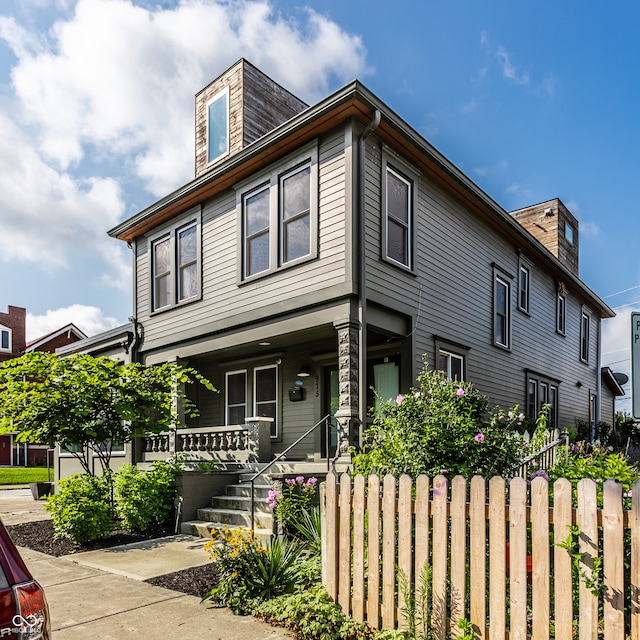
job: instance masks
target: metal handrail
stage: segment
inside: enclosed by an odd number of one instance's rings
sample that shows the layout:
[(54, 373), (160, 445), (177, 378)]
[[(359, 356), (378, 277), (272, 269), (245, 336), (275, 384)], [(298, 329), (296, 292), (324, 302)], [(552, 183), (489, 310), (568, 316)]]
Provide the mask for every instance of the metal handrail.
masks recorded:
[(262, 469), (257, 471), (250, 479), (251, 487), (251, 531), (254, 532), (255, 518), (255, 499), (254, 490), (255, 480), (263, 474), (277, 462), (281, 459), (292, 449), (310, 434), (316, 430), (321, 424), (325, 423), (326, 432), (327, 464), (327, 473), (330, 469), (329, 445), (330, 425), (331, 414), (328, 414), (323, 418), (277, 456)]

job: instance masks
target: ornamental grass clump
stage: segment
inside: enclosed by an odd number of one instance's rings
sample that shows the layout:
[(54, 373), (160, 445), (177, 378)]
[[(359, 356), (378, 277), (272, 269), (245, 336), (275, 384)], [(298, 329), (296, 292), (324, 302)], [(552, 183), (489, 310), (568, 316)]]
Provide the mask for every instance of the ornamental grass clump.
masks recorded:
[(366, 434), (366, 442), (361, 452), (353, 457), (355, 472), (367, 475), (371, 473), (400, 475), (407, 474), (414, 478), (422, 474), (432, 476), (440, 474), (461, 475), (469, 478), (475, 475), (512, 477), (527, 451), (524, 441), (518, 432), (525, 418), (517, 406), (507, 413), (498, 408), (489, 411), (487, 398), (469, 383), (448, 379), (443, 371), (429, 370), (426, 366), (417, 379), (417, 386), (394, 400), (380, 403)]
[(298, 562), (301, 552), (298, 546), (286, 540), (276, 540), (266, 546), (257, 541), (252, 531), (242, 528), (230, 529), (226, 527), (219, 529), (213, 529), (211, 540), (205, 543), (205, 548), (214, 564), (218, 578), (218, 583), (203, 600), (216, 602), (230, 608), (235, 614), (247, 614), (259, 603), (279, 595), (292, 592), (297, 580), (299, 569)]

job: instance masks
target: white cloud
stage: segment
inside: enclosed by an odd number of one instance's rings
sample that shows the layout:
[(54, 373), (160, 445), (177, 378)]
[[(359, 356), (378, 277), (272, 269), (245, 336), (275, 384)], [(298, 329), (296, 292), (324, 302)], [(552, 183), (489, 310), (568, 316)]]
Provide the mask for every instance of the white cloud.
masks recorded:
[(116, 318), (105, 316), (101, 310), (96, 307), (76, 304), (68, 307), (54, 310), (49, 310), (43, 315), (35, 315), (28, 313), (26, 321), (27, 341), (31, 341), (46, 335), (71, 323), (88, 336), (95, 335), (120, 325)]
[(124, 288), (130, 286), (130, 257), (122, 244), (107, 237), (105, 233), (128, 213), (124, 204), (131, 193), (146, 204), (151, 198), (140, 197), (141, 186), (153, 197), (162, 196), (193, 178), (194, 94), (243, 56), (298, 96), (311, 103), (326, 95), (336, 81), (343, 83), (368, 72), (362, 40), (310, 9), (303, 9), (294, 17), (278, 13), (268, 1), (182, 0), (165, 9), (160, 3), (124, 0), (41, 0), (41, 6), (66, 10), (46, 32), (23, 26), (18, 19), (0, 15), (0, 36), (18, 59), (11, 71), (12, 93), (5, 86), (1, 100), (0, 133), (5, 151), (0, 158), (0, 261), (31, 262), (45, 269), (66, 267), (90, 252), (99, 258), (97, 281)]
[(193, 98), (195, 93), (242, 56), (247, 58), (280, 83), (306, 101), (315, 101), (326, 94), (333, 79), (346, 81), (366, 72), (364, 47), (359, 37), (345, 33), (339, 26), (308, 8), (301, 23), (277, 14), (268, 2), (231, 3), (211, 0), (185, 0), (172, 9), (146, 9), (127, 0), (79, 0), (71, 18), (55, 23), (44, 46), (9, 20), (0, 23), (0, 32), (20, 60), (12, 75), (25, 120), (40, 130), (40, 151), (63, 170), (85, 159), (89, 150), (98, 156), (135, 155), (132, 168), (156, 197), (193, 178)]
[(512, 62), (510, 53), (503, 47), (499, 46), (495, 55), (501, 69), (503, 76), (516, 84), (528, 86), (530, 80), (528, 74), (518, 72)]
[(109, 240), (105, 233), (106, 228), (117, 223), (123, 208), (117, 183), (109, 178), (74, 179), (70, 174), (56, 170), (42, 161), (23, 132), (7, 117), (0, 115), (0, 137), (7, 152), (0, 154), (0, 190), (2, 205), (0, 209), (0, 256), (4, 262), (23, 261), (39, 264), (45, 269), (68, 266), (68, 256), (79, 253), (105, 255), (109, 250)]

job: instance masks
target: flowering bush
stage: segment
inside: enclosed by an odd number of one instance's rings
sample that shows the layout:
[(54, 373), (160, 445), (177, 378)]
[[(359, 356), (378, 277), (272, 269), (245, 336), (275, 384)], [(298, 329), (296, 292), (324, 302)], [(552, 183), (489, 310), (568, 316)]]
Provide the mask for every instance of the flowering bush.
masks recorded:
[(406, 473), (414, 478), (421, 474), (433, 476), (439, 474), (461, 475), (468, 477), (478, 474), (487, 477), (495, 475), (509, 476), (513, 474), (527, 450), (518, 431), (526, 417), (515, 407), (507, 413), (498, 408), (489, 412), (488, 399), (468, 383), (447, 379), (445, 372), (428, 370), (426, 366), (417, 381), (417, 387), (389, 402), (381, 404), (366, 435), (366, 443), (362, 451), (353, 458), (355, 471), (366, 475), (373, 472), (382, 475), (389, 473), (398, 476)]
[(310, 514), (317, 501), (317, 478), (313, 477), (306, 479), (302, 476), (297, 477), (285, 479), (281, 494), (274, 490), (270, 490), (267, 499), (267, 503), (273, 510), (274, 517), (282, 524), (285, 534), (291, 537), (299, 537), (297, 524), (301, 521), (303, 514)]
[(215, 566), (219, 582), (204, 599), (214, 601), (229, 607), (237, 614), (247, 613), (258, 603), (279, 595), (292, 592), (300, 570), (298, 564), (300, 550), (294, 545), (285, 540), (276, 540), (266, 547), (256, 540), (252, 531), (241, 528), (229, 529), (225, 526), (221, 529), (213, 529), (211, 540), (205, 543), (204, 547)]

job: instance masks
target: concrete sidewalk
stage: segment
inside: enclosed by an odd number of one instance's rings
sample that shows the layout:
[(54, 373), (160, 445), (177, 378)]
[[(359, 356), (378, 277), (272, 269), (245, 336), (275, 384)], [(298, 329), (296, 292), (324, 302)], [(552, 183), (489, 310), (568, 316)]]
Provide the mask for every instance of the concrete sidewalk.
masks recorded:
[[(264, 623), (252, 617), (234, 616), (229, 609), (201, 603), (198, 598), (147, 584), (144, 579), (209, 562), (201, 539), (181, 534), (164, 538), (58, 558), (20, 547), (20, 552), (34, 576), (44, 587), (50, 607), (54, 640), (71, 640), (93, 638), (102, 640), (155, 639), (159, 637), (170, 639), (207, 638), (214, 640), (282, 640), (294, 637), (283, 630)], [(48, 516), (42, 509), (42, 502), (34, 501), (29, 490), (0, 491), (0, 516), (6, 525), (41, 519)]]

